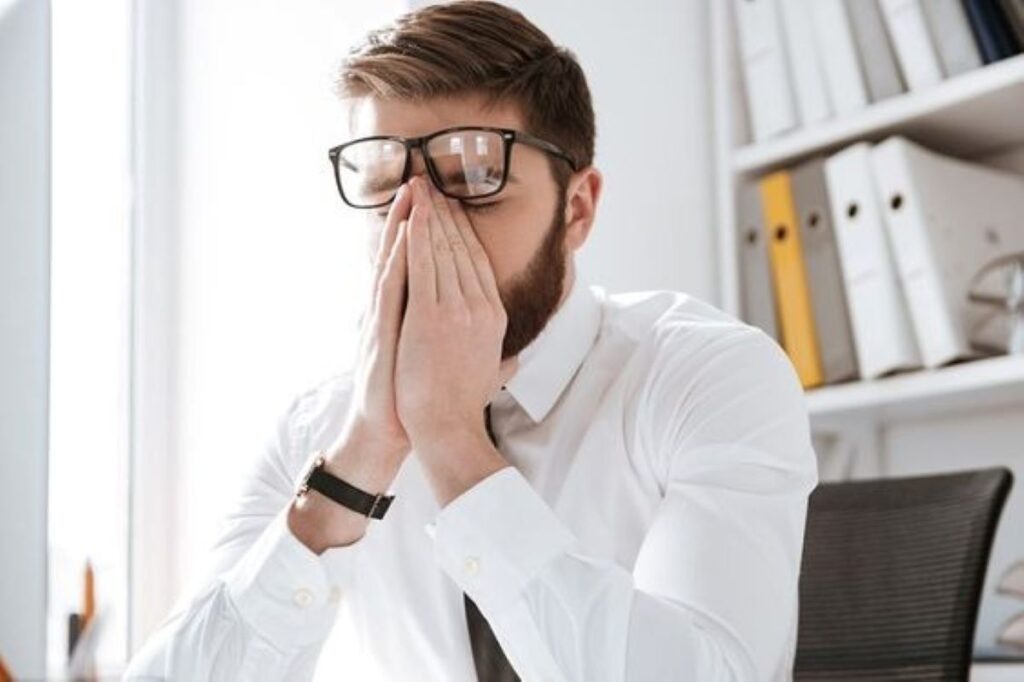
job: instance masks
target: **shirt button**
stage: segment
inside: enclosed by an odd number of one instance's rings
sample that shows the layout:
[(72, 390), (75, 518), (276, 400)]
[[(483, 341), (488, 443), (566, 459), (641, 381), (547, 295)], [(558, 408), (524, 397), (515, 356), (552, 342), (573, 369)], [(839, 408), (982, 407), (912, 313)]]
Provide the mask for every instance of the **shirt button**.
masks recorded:
[(336, 585), (331, 587), (328, 598), (331, 603), (336, 603), (340, 602), (342, 595), (342, 591), (340, 587)]
[(314, 599), (313, 593), (309, 589), (303, 588), (298, 588), (293, 595), (293, 602), (300, 608), (308, 608), (313, 603)]
[(467, 557), (464, 561), (464, 569), (467, 574), (471, 575), (475, 575), (479, 572), (480, 562), (477, 557), (470, 556), (472, 557)]

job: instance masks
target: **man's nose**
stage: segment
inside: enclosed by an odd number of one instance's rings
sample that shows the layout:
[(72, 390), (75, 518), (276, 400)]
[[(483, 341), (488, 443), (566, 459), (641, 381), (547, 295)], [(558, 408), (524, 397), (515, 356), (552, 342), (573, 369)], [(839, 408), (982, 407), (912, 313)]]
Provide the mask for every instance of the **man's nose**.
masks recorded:
[(415, 148), (410, 151), (411, 157), (411, 162), (410, 179), (417, 176), (421, 177), (425, 180), (429, 180), (428, 173), (421, 149)]

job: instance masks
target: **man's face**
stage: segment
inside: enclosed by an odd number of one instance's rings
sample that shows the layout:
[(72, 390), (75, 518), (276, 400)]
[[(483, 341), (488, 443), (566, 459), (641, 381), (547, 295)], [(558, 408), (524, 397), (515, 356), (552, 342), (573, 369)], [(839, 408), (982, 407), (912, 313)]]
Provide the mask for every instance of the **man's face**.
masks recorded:
[[(503, 346), (503, 359), (516, 355), (538, 335), (559, 305), (565, 292), (567, 250), (565, 239), (566, 215), (565, 198), (554, 180), (546, 153), (527, 145), (515, 144), (511, 154), (508, 182), (500, 194), (480, 201), (482, 205), (462, 202), (478, 238), (490, 260), (509, 319)], [(501, 104), (487, 109), (479, 97), (468, 96), (413, 102), (391, 101), (367, 98), (353, 108), (353, 138), (375, 135), (420, 136), (453, 126), (472, 125), (525, 129), (516, 107)], [(369, 224), (369, 243), (371, 259), (380, 239), (389, 207), (364, 210)], [(413, 150), (413, 172), (430, 182), (419, 150)]]

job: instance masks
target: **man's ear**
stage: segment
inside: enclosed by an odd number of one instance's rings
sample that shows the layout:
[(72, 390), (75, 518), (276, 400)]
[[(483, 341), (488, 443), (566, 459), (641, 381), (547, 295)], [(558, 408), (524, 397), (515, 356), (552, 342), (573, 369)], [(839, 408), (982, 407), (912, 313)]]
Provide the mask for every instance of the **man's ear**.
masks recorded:
[(567, 187), (566, 210), (565, 216), (566, 224), (565, 243), (568, 250), (575, 252), (586, 242), (592, 228), (602, 188), (603, 179), (599, 170), (593, 165), (576, 172), (571, 176)]

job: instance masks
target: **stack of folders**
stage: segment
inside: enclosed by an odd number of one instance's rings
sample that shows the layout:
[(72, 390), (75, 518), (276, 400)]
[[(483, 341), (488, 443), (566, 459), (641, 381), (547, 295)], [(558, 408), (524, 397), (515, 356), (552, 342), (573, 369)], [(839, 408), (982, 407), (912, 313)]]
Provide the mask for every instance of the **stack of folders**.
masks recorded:
[(859, 142), (828, 157), (808, 160), (793, 168), (776, 171), (741, 186), (737, 195), (737, 220), (743, 318), (774, 336), (788, 353), (805, 388), (858, 379), (872, 379), (899, 371), (935, 367), (979, 357), (969, 333), (978, 326), (980, 310), (969, 305), (968, 291), (973, 276), (995, 258), (1024, 250), (1024, 176), (941, 155), (897, 135), (875, 145)]
[(869, 104), (912, 90), (927, 88), (943, 80), (1017, 54), (1024, 48), (1024, 0), (734, 0), (739, 51), (749, 117), (755, 142), (862, 109)]

